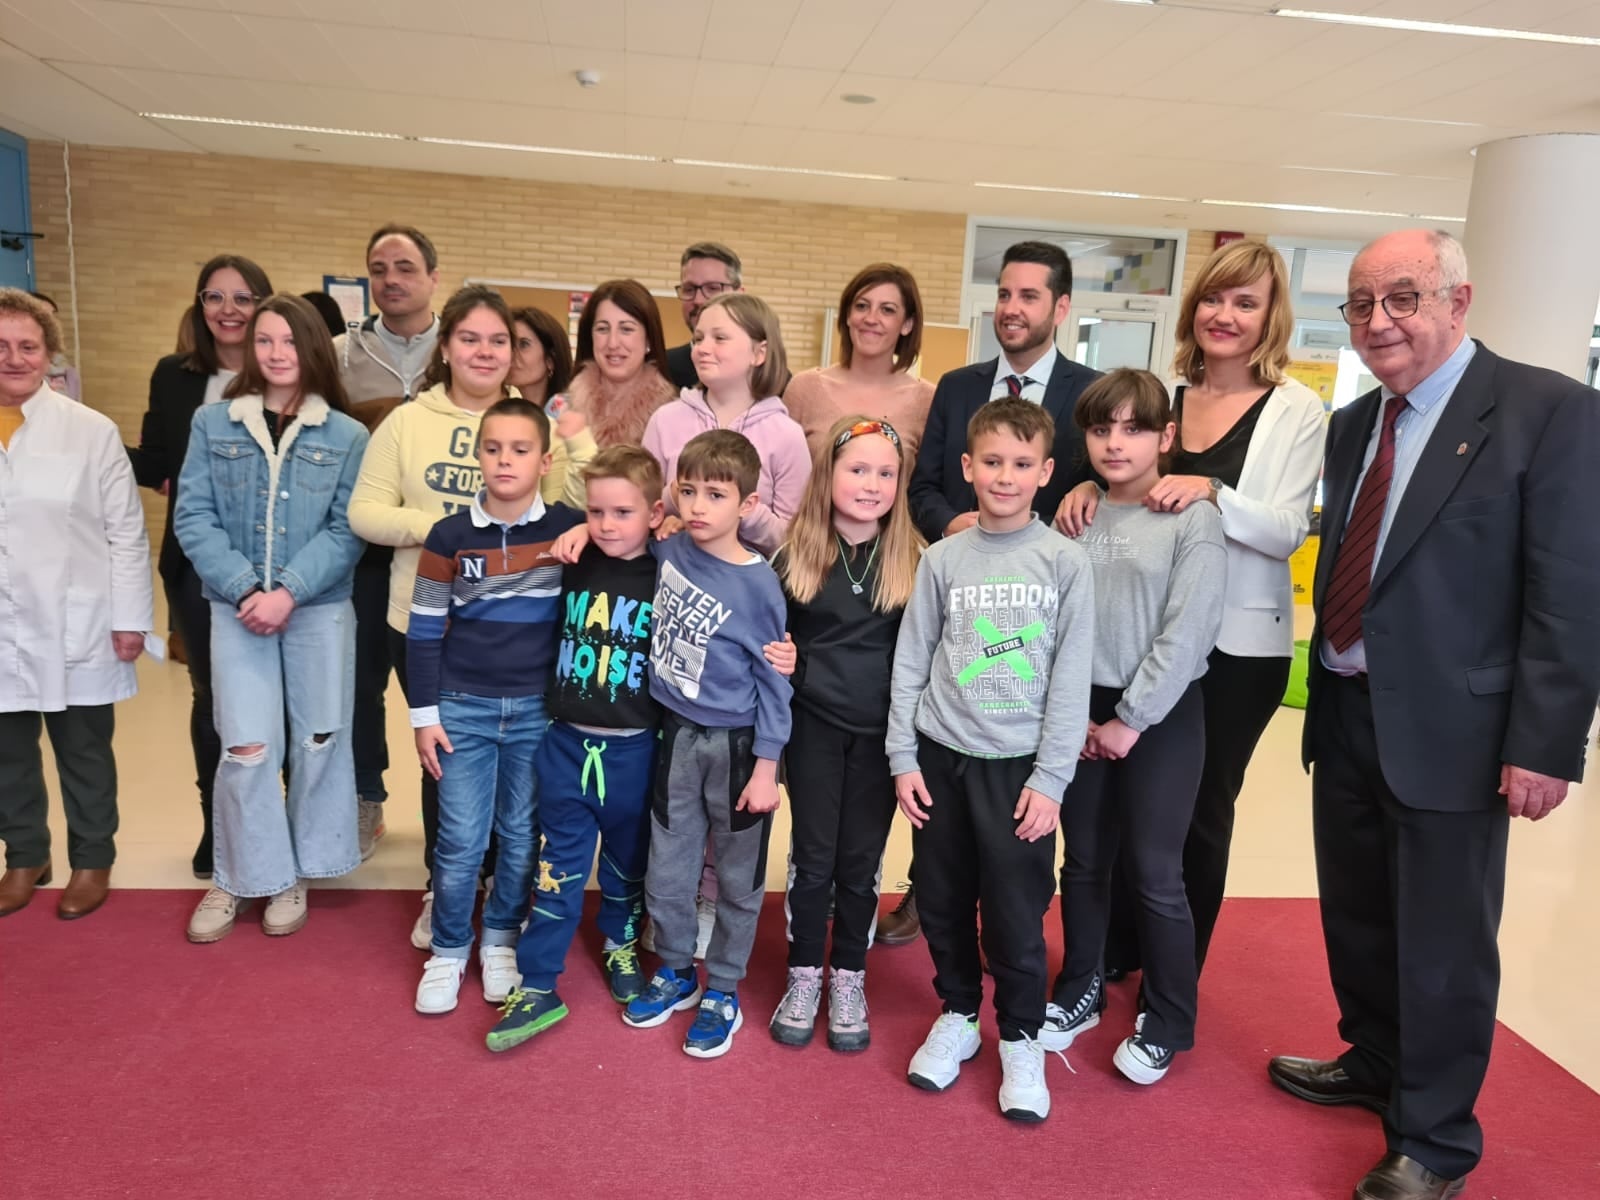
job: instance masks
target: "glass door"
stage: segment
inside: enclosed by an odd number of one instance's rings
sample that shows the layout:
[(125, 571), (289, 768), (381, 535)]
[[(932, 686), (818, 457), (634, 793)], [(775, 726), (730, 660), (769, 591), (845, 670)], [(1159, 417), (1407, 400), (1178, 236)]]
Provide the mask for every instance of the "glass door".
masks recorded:
[(1116, 306), (1101, 304), (1075, 305), (1057, 334), (1057, 344), (1062, 353), (1076, 362), (1101, 372), (1120, 367), (1143, 368), (1165, 377), (1168, 367), (1167, 314), (1164, 308), (1146, 307), (1131, 301)]

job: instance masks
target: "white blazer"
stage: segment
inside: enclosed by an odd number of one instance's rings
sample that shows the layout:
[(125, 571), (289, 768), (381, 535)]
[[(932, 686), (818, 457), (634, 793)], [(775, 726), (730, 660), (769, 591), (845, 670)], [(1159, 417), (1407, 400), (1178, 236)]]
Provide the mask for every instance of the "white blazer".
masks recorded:
[(1223, 619), (1216, 647), (1241, 658), (1293, 655), (1293, 598), (1288, 558), (1305, 542), (1321, 470), (1326, 434), (1326, 416), (1320, 399), (1310, 388), (1292, 379), (1273, 389), (1251, 438), (1237, 488), (1224, 488), (1217, 499), (1227, 546), (1228, 572)]
[(47, 384), (23, 404), (24, 421), (0, 456), (0, 712), (54, 712), (73, 706), (101, 705), (129, 698), (137, 692), (136, 667), (115, 657), (112, 631), (149, 633), (154, 625), (151, 565), (142, 508), (130, 463), (117, 428), (109, 418), (52, 390)]

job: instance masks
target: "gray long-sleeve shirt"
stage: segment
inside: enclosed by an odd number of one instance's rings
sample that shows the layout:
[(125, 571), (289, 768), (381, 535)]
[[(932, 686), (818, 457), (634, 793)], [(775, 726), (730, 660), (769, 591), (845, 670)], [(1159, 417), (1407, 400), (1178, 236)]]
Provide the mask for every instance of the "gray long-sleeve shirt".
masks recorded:
[(1220, 629), (1227, 572), (1226, 548), (1219, 513), (1210, 503), (1193, 503), (1180, 514), (1150, 512), (1143, 504), (1121, 504), (1102, 499), (1091, 526), (1077, 538), (1093, 566), (1097, 636), (1093, 656), (1093, 684), (1125, 690), (1115, 713), (1130, 728), (1140, 733), (1164, 719), (1189, 685), (1204, 673)]
[(918, 771), (917, 734), (975, 758), (1035, 757), (1034, 767), (1026, 786), (1060, 803), (1086, 738), (1095, 617), (1093, 580), (1084, 550), (1034, 518), (1024, 529), (996, 534), (977, 526), (936, 543), (924, 554), (900, 629), (893, 670), (887, 746), (892, 774)]

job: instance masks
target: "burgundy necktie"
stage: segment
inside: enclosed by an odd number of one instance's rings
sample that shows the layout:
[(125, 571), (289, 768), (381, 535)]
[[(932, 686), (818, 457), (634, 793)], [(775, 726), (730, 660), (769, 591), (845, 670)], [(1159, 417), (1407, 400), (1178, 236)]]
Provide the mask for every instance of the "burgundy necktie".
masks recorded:
[(1386, 404), (1377, 451), (1364, 478), (1337, 553), (1322, 613), (1324, 634), (1337, 652), (1342, 654), (1361, 638), (1361, 615), (1369, 597), (1374, 558), (1394, 471), (1396, 420), (1406, 404), (1405, 396), (1392, 396)]
[(1027, 377), (1020, 377), (1013, 374), (1005, 376), (1004, 381), (1009, 397), (1014, 398), (1020, 398), (1024, 387), (1033, 381)]

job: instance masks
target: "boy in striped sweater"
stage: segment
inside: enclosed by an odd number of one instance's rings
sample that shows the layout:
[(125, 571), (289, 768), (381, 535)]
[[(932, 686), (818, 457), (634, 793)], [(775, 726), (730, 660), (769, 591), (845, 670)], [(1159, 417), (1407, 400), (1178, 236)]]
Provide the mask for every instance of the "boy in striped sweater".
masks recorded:
[(415, 994), (419, 1013), (453, 1011), (473, 945), (472, 916), (479, 870), (492, 828), (498, 839), (495, 886), (485, 900), (480, 961), (484, 999), (499, 1004), (519, 984), (515, 948), (534, 879), (538, 842), (533, 758), (547, 726), (544, 697), (556, 651), (562, 569), (550, 546), (565, 531), (584, 522), (583, 515), (558, 503), (547, 507), (539, 497), (540, 480), (549, 467), (549, 421), (540, 407), (516, 397), (494, 403), (483, 415), (476, 452), (484, 483), (470, 507), (435, 523), (421, 553), (407, 636), (407, 664), (412, 726), (422, 767), (439, 782), (440, 821), (434, 863), (432, 951)]

